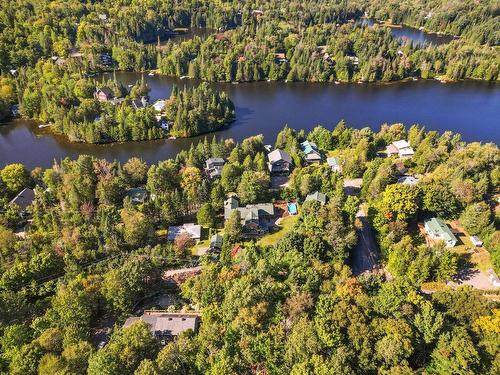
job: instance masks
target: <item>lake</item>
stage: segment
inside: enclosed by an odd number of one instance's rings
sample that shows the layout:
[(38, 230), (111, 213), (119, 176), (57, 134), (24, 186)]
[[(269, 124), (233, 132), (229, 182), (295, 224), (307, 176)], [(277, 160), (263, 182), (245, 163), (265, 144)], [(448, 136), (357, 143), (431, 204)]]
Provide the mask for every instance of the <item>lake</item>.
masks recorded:
[[(276, 134), (287, 124), (293, 128), (310, 130), (319, 123), (331, 130), (339, 120), (344, 119), (348, 125), (359, 128), (369, 126), (377, 131), (383, 123), (403, 122), (408, 125), (419, 123), (427, 128), (440, 131), (450, 130), (461, 133), (465, 140), (500, 143), (500, 84), (469, 81), (443, 84), (436, 81), (421, 80), (388, 84), (339, 84), (264, 82), (241, 84), (217, 83), (211, 85), (226, 92), (236, 106), (236, 121), (229, 127), (216, 133), (207, 135), (241, 140), (246, 137), (262, 133), (267, 143), (274, 143)], [(84, 153), (111, 160), (125, 161), (132, 156), (138, 156), (150, 163), (173, 157), (181, 150), (189, 148), (192, 143), (202, 140), (204, 136), (187, 139), (163, 140), (118, 144), (98, 145), (70, 143), (63, 137), (52, 135), (48, 129), (40, 129), (31, 121), (19, 119), (8, 124), (0, 125), (0, 167), (12, 162), (20, 162), (31, 168), (35, 166), (49, 167), (56, 160), (66, 157), (74, 158)], [(151, 101), (168, 97), (173, 86), (196, 85), (197, 81), (161, 76), (150, 77), (146, 75), (145, 79), (150, 87)], [(126, 85), (135, 83), (140, 77), (139, 73), (118, 72), (116, 77)]]

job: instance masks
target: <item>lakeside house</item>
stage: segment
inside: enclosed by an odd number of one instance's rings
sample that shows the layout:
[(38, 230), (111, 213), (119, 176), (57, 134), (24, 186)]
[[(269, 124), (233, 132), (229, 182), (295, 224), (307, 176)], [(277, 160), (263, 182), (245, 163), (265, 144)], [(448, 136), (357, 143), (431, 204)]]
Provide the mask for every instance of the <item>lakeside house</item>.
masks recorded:
[(412, 176), (403, 176), (399, 178), (398, 178), (397, 182), (398, 184), (409, 185), (415, 185), (418, 183), (418, 179)]
[(414, 155), (414, 150), (406, 140), (400, 140), (392, 143), (386, 147), (386, 152), (388, 156), (398, 155), (398, 156), (402, 158), (406, 158), (410, 157)]
[(448, 226), (440, 219), (435, 217), (424, 221), (425, 229), (431, 239), (436, 240), (440, 240), (444, 241), (447, 247), (453, 247), (457, 244), (457, 239)]
[(317, 148), (316, 144), (314, 142), (310, 142), (306, 140), (300, 144), (300, 147), (303, 152), (305, 156), (305, 160), (307, 164), (320, 163), (322, 159), (322, 157), (320, 153)]
[(95, 99), (101, 102), (104, 102), (111, 101), (114, 97), (113, 91), (108, 87), (103, 87), (101, 88), (97, 88), (97, 89), (94, 95)]
[(148, 103), (148, 99), (144, 96), (143, 95), (140, 99), (136, 99), (132, 100), (132, 105), (134, 108), (136, 110), (147, 107)]
[(267, 233), (272, 223), (272, 219), (275, 214), (273, 203), (250, 204), (243, 207), (239, 207), (239, 201), (234, 197), (229, 197), (224, 203), (224, 216), (225, 220), (228, 220), (234, 210), (240, 211), (243, 232), (248, 235), (261, 235)]
[(164, 345), (184, 332), (191, 331), (195, 333), (198, 331), (200, 322), (200, 315), (197, 313), (174, 313), (163, 311), (150, 311), (146, 310), (140, 317), (129, 317), (124, 323), (123, 327), (126, 328), (138, 321), (143, 321), (148, 324), (152, 335)]
[(32, 203), (35, 197), (35, 193), (33, 189), (27, 188), (25, 188), (12, 199), (9, 203), (9, 205), (17, 205), (21, 211), (21, 215), (24, 216), (26, 213), (27, 209)]
[(328, 157), (327, 159), (327, 163), (332, 170), (332, 171), (340, 173), (342, 172), (342, 168), (337, 158), (335, 157)]
[(274, 54), (275, 58), (275, 61), (280, 64), (288, 62), (287, 58), (285, 53), (276, 53)]
[(321, 205), (325, 205), (327, 202), (327, 196), (324, 194), (318, 191), (316, 191), (306, 196), (305, 201), (305, 202), (310, 201), (316, 201), (320, 203)]
[(138, 188), (132, 188), (127, 190), (126, 195), (128, 197), (131, 199), (132, 203), (136, 204), (140, 204), (145, 202), (147, 198), (147, 191), (145, 188), (141, 187), (136, 187)]
[(290, 155), (284, 151), (279, 149), (275, 149), (267, 155), (268, 159), (268, 168), (271, 173), (289, 173), (291, 169), (292, 165), (292, 161)]
[(155, 111), (160, 113), (164, 111), (166, 107), (166, 101), (164, 100), (158, 100), (153, 104), (153, 109), (154, 107)]
[(225, 160), (222, 158), (210, 158), (206, 160), (206, 164), (204, 170), (207, 175), (210, 179), (214, 179), (220, 177), (225, 163)]
[(187, 235), (191, 238), (197, 242), (201, 239), (201, 225), (197, 225), (193, 223), (187, 223), (180, 226), (169, 226), (168, 229), (167, 241), (175, 241), (176, 238), (182, 235)]

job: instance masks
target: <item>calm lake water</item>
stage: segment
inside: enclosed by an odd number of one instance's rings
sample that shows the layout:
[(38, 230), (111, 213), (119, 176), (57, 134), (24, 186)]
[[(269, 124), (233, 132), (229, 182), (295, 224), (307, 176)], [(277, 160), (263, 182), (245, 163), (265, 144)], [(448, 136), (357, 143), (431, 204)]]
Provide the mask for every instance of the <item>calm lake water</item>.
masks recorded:
[[(412, 81), (386, 85), (372, 84), (330, 84), (263, 82), (244, 84), (212, 84), (216, 88), (226, 91), (236, 106), (236, 121), (228, 128), (207, 136), (241, 139), (256, 134), (264, 134), (266, 142), (273, 143), (276, 135), (286, 123), (293, 128), (310, 130), (319, 123), (331, 130), (340, 119), (345, 119), (348, 125), (359, 128), (369, 126), (377, 131), (383, 123), (403, 122), (408, 125), (419, 123), (427, 128), (440, 131), (450, 130), (461, 133), (466, 141), (500, 142), (500, 84), (470, 81), (442, 84), (436, 81)], [(20, 162), (31, 168), (35, 166), (49, 167), (56, 160), (66, 157), (74, 158), (84, 153), (107, 159), (124, 161), (133, 156), (138, 156), (150, 163), (173, 157), (181, 150), (189, 148), (192, 143), (202, 140), (205, 136), (187, 139), (166, 140), (104, 145), (77, 144), (68, 142), (62, 137), (52, 135), (48, 129), (40, 129), (32, 122), (20, 119), (0, 126), (0, 167), (9, 163)], [(151, 100), (169, 97), (173, 84), (180, 87), (194, 85), (196, 81), (159, 76), (144, 76), (151, 89)], [(126, 84), (134, 84), (140, 77), (140, 73), (117, 73), (117, 79)]]

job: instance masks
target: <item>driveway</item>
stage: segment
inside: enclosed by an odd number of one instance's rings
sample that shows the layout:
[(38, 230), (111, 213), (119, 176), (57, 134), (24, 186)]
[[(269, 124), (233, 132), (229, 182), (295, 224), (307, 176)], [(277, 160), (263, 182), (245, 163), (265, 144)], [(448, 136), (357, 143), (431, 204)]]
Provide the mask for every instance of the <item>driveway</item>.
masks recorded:
[(354, 275), (358, 275), (364, 272), (374, 270), (377, 266), (379, 258), (379, 250), (374, 231), (370, 224), (362, 207), (360, 207), (356, 217), (361, 221), (361, 227), (358, 231), (358, 242), (353, 251), (351, 259), (352, 263), (352, 270)]
[(453, 282), (447, 283), (451, 286), (469, 285), (476, 289), (483, 290), (497, 290), (498, 288), (494, 286), (492, 282), (488, 276), (482, 272), (477, 269), (472, 268), (468, 268), (459, 272), (459, 274), (454, 278)]

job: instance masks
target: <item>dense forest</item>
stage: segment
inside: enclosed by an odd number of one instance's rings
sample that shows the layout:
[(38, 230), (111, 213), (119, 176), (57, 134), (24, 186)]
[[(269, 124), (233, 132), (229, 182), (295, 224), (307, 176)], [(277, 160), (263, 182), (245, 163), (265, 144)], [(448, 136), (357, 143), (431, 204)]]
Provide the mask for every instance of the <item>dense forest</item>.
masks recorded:
[[(85, 156), (56, 162), (52, 168), (27, 170), (22, 164), (5, 165), (0, 174), (0, 373), (13, 374), (300, 374), (497, 374), (499, 370), (499, 312), (496, 292), (455, 285), (457, 275), (472, 267), (493, 267), (500, 272), (499, 209), (500, 153), (496, 144), (464, 143), (459, 134), (430, 132), (419, 126), (383, 125), (380, 131), (348, 128), (342, 121), (332, 130), (319, 126), (309, 133), (284, 127), (273, 145), (289, 154), (294, 166), (286, 188), (269, 189), (273, 178), (266, 164), (267, 149), (262, 136), (254, 136), (237, 143), (230, 140), (206, 140), (175, 157), (150, 166), (135, 157), (122, 164)], [(201, 312), (200, 331), (185, 333), (164, 346), (152, 336), (149, 327), (140, 321), (122, 329), (125, 318), (137, 314), (146, 298), (161, 293), (179, 298), (168, 309)], [(258, 239), (244, 238), (238, 215), (233, 215), (224, 223), (222, 212), (225, 198), (235, 192), (243, 204), (288, 201), (299, 205), (298, 216), (285, 218), (292, 225)], [(418, 229), (419, 222), (435, 214), (469, 235), (478, 234), (485, 243), (480, 257), (467, 251), (464, 244), (448, 249), (439, 241), (430, 246)], [(193, 256), (193, 242), (164, 240), (167, 226), (194, 221), (210, 231), (224, 235), (220, 255)], [(356, 216), (361, 206), (367, 213), (368, 220), (375, 229), (381, 257), (379, 270), (353, 276), (352, 265), (361, 223)], [(200, 263), (202, 273), (174, 288), (161, 277), (165, 270), (188, 266)], [(325, 163), (306, 164), (300, 142), (310, 140), (321, 154), (335, 158), (342, 169), (340, 174)], [(385, 156), (385, 146), (405, 138), (415, 150), (412, 159)], [(204, 170), (206, 160), (212, 157), (226, 160), (220, 179), (209, 179)], [(35, 189), (34, 201), (25, 209), (8, 202), (26, 187)], [(362, 178), (361, 189), (356, 195), (344, 188), (354, 178)], [(130, 189), (143, 189), (148, 197), (140, 202), (131, 201)], [(328, 196), (327, 204), (305, 198), (317, 190)], [(418, 184), (398, 184), (401, 175), (418, 178)], [(101, 333), (106, 326), (113, 332), (101, 346)], [(244, 249), (233, 254), (235, 243)]]

